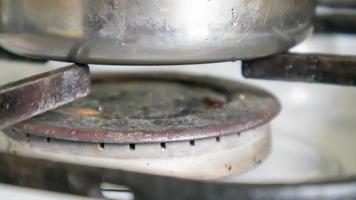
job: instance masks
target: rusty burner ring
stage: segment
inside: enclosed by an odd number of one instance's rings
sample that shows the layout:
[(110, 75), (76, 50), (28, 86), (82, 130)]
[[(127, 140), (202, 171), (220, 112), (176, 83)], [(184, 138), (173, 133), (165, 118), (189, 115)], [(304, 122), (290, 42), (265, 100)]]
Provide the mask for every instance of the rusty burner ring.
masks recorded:
[(237, 82), (229, 81), (215, 78), (182, 74), (149, 74), (122, 74), (93, 76), (91, 93), (86, 97), (69, 104), (35, 117), (11, 127), (12, 131), (65, 140), (98, 143), (141, 143), (166, 142), (201, 139), (211, 137), (217, 137), (233, 133), (237, 133), (252, 129), (267, 123), (278, 114), (281, 106), (274, 96), (267, 92), (258, 88)]

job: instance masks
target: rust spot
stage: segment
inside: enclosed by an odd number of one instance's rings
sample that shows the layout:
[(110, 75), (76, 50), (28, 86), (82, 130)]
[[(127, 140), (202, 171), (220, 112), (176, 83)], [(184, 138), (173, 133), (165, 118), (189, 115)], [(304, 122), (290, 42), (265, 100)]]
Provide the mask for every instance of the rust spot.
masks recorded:
[(80, 117), (87, 116), (98, 116), (102, 113), (100, 111), (90, 108), (71, 108), (69, 109), (65, 109), (67, 110), (61, 109), (63, 110), (58, 110), (60, 113), (67, 114), (74, 116)]
[(222, 96), (214, 96), (210, 95), (212, 96), (208, 96), (204, 98), (204, 102), (208, 107), (213, 108), (219, 108), (223, 106), (226, 102), (226, 98)]

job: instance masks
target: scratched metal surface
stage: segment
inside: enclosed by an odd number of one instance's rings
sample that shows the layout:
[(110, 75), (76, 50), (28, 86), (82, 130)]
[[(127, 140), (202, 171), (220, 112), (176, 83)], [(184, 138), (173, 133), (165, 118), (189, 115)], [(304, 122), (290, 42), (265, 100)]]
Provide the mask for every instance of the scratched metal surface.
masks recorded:
[(242, 72), (244, 77), (255, 79), (273, 80), (303, 82), (325, 84), (331, 84), (345, 86), (356, 86), (356, 56), (345, 56), (325, 54), (298, 54), (286, 53), (264, 58), (248, 61), (244, 61), (242, 65)]
[(86, 98), (81, 99), (70, 104), (20, 123), (13, 127), (16, 130), (42, 136), (78, 141), (113, 143), (137, 143), (178, 141), (220, 136), (231, 133), (241, 132), (269, 122), (280, 111), (278, 101), (267, 92), (245, 84), (208, 77), (190, 76), (186, 74), (161, 74), (126, 75), (110, 75), (94, 78), (91, 94)]
[(14, 124), (58, 107), (88, 94), (90, 85), (90, 75), (88, 66), (70, 65), (71, 66), (64, 67), (44, 73), (43, 73), (0, 86), (0, 129)]

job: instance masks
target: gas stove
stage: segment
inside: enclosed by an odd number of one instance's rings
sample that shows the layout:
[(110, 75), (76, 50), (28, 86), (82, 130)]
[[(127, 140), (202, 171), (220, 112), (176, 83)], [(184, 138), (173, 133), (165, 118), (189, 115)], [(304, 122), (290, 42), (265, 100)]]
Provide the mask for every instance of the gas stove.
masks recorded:
[[(335, 23), (328, 13), (345, 11), (324, 2), (329, 7), (321, 7), (316, 29), (317, 33), (286, 54), (244, 61), (172, 66), (124, 66), (90, 65), (91, 77), (90, 95), (65, 105), (58, 103), (59, 108), (31, 118), (4, 129), (0, 139), (2, 160), (0, 165), (1, 177), (1, 182), (34, 188), (98, 198), (129, 199), (165, 199), (174, 197), (178, 199), (321, 199), (354, 198), (356, 164), (353, 147), (356, 136), (353, 132), (356, 128), (353, 122), (356, 117), (353, 104), (356, 96), (354, 72), (356, 50), (352, 44), (356, 42), (352, 34), (352, 25), (347, 31), (330, 25)], [(4, 83), (47, 71), (41, 80), (45, 83), (49, 74), (63, 77), (63, 67), (70, 64), (61, 62), (14, 61), (11, 55), (11, 60), (4, 58), (1, 63), (10, 67), (0, 75)], [(58, 194), (1, 185), (0, 190), (3, 195), (20, 199), (23, 194), (31, 194), (35, 199), (44, 198), (48, 199), (81, 198)], [(84, 96), (88, 84), (82, 67), (75, 65), (67, 68), (82, 78), (75, 79), (70, 95), (63, 95), (57, 98), (78, 98)], [(25, 100), (31, 99), (34, 90), (21, 96)], [(11, 191), (21, 191), (17, 198)], [(79, 91), (78, 84), (83, 87)]]

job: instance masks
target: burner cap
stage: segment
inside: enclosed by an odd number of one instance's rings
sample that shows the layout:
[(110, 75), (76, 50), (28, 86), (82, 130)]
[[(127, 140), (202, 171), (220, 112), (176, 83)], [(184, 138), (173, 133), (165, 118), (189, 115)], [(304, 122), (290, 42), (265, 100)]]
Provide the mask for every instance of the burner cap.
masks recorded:
[(270, 94), (260, 89), (240, 83), (213, 78), (192, 76), (183, 74), (129, 74), (125, 75), (110, 75), (94, 77), (90, 95), (84, 98), (16, 125), (11, 129), (17, 131), (35, 135), (66, 140), (101, 143), (134, 143), (165, 142), (200, 139), (245, 131), (267, 123), (279, 112), (280, 107), (278, 101)]

